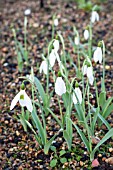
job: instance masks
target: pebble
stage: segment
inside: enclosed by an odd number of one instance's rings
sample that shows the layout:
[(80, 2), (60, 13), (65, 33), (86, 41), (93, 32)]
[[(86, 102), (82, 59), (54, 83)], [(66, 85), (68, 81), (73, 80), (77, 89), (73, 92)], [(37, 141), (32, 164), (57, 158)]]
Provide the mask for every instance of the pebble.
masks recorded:
[(20, 135), (19, 131), (16, 131), (16, 135), (19, 136)]
[(83, 166), (84, 164), (81, 160), (80, 162), (80, 166)]
[(11, 148), (10, 147), (9, 152), (13, 152), (13, 148)]
[(6, 119), (4, 123), (6, 124), (10, 124), (9, 123)]
[(109, 151), (110, 153), (113, 152), (113, 148), (109, 148)]
[(4, 67), (8, 66), (8, 63), (4, 63), (3, 66), (6, 66)]
[(110, 68), (109, 64), (108, 66), (107, 64), (105, 67), (106, 70), (109, 70)]
[(103, 156), (102, 161), (105, 161), (106, 159), (106, 157), (104, 157)]
[(102, 154), (99, 154), (98, 157), (102, 157)]

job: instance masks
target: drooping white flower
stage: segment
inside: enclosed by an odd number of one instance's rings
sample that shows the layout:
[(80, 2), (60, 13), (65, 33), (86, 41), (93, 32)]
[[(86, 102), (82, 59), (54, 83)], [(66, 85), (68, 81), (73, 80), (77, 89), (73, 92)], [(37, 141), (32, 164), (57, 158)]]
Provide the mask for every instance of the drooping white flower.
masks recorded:
[(31, 100), (26, 93), (25, 90), (20, 90), (20, 91), (14, 98), (11, 103), (10, 110), (12, 110), (14, 108), (18, 101), (19, 101), (20, 105), (23, 107), (25, 107), (26, 106), (29, 111), (32, 112), (33, 108)]
[(94, 23), (95, 21), (99, 21), (99, 15), (96, 11), (92, 11), (91, 18), (91, 22)]
[[(73, 98), (73, 103), (76, 104), (77, 104), (77, 99), (78, 98), (79, 103), (81, 104), (82, 102), (82, 93), (79, 87), (75, 87), (75, 90), (74, 90), (75, 94), (74, 94), (73, 92), (72, 100)], [(75, 95), (76, 94), (77, 95), (75, 96)], [(77, 96), (78, 97), (76, 98), (76, 97)]]
[(27, 9), (24, 11), (24, 15), (28, 16), (29, 15), (31, 14), (31, 9)]
[(40, 66), (40, 72), (41, 74), (43, 70), (44, 74), (48, 75), (47, 74), (47, 69), (48, 71), (47, 62), (45, 59), (44, 62), (43, 60)]
[(102, 61), (102, 51), (101, 47), (97, 47), (95, 51), (94, 50), (93, 58), (95, 62), (98, 62), (98, 60), (100, 64)]
[(54, 20), (54, 26), (58, 26), (58, 19), (56, 17)]
[(59, 41), (58, 40), (54, 40), (53, 45), (55, 51), (58, 52), (59, 48)]
[(79, 37), (77, 35), (74, 40), (75, 44), (78, 45), (79, 45)]
[(85, 40), (88, 40), (89, 36), (89, 31), (86, 29), (84, 32), (84, 36)]
[(82, 68), (83, 75), (85, 75), (86, 74), (88, 78), (90, 84), (93, 85), (94, 79), (93, 73), (92, 66), (90, 66), (84, 65)]
[(55, 86), (55, 90), (56, 94), (59, 94), (57, 95), (62, 96), (62, 94), (66, 93), (66, 88), (65, 83), (62, 78), (63, 77), (59, 77), (56, 79)]
[(49, 62), (52, 68), (54, 66), (56, 58), (55, 51), (53, 48), (49, 56)]
[(90, 84), (93, 85), (94, 79), (92, 67), (91, 66), (87, 68), (87, 76)]

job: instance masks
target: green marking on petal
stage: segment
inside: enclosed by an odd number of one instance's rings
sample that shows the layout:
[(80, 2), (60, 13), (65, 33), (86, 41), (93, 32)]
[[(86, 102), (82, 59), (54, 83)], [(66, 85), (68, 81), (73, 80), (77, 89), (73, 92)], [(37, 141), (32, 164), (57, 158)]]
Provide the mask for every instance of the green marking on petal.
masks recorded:
[(24, 95), (20, 95), (20, 99), (24, 100)]

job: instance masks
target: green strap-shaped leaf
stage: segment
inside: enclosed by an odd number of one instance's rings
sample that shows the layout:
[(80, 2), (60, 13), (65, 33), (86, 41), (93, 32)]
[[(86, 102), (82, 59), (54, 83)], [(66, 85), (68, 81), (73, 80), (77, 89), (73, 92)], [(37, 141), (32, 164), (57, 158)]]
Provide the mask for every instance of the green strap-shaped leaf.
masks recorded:
[(105, 124), (109, 131), (111, 128), (110, 124), (106, 121), (102, 115), (98, 113), (98, 116), (103, 123)]
[(106, 119), (113, 110), (113, 103), (110, 105), (109, 105), (106, 111), (105, 113), (104, 111), (104, 118)]
[(34, 77), (34, 82), (37, 88), (43, 102), (43, 104), (46, 104), (46, 95), (42, 85), (41, 84), (37, 77)]
[(44, 146), (44, 153), (47, 154), (48, 154), (49, 149), (53, 141), (57, 135), (56, 133), (51, 139), (47, 142), (46, 143)]
[(68, 134), (66, 130), (64, 130), (63, 133), (63, 135), (68, 145), (68, 147), (69, 151), (71, 148), (72, 142), (71, 138), (72, 139), (70, 135)]
[(99, 104), (101, 107), (105, 104), (106, 98), (106, 92), (101, 92), (99, 95)]
[(75, 104), (75, 107), (78, 114), (77, 113), (79, 120), (79, 121), (83, 121), (84, 123), (84, 112), (81, 105), (79, 104)]
[(93, 150), (91, 154), (92, 155), (94, 155), (97, 149), (105, 142), (111, 137), (113, 136), (113, 128), (111, 129), (107, 132), (107, 133), (102, 139), (96, 146)]
[(87, 139), (78, 126), (74, 124), (72, 120), (70, 119), (69, 119), (72, 123), (73, 125), (76, 129), (80, 136), (86, 147), (88, 151), (89, 152), (90, 152), (90, 148), (89, 143)]
[(62, 123), (61, 122), (55, 114), (48, 108), (47, 109), (51, 114), (58, 123), (62, 129)]
[(102, 116), (105, 117), (105, 114), (108, 108), (108, 107), (112, 101), (113, 100), (112, 96), (110, 99), (109, 97), (105, 104), (102, 110)]
[(42, 143), (44, 146), (46, 142), (46, 134), (44, 128), (43, 128), (40, 120), (38, 116), (34, 110), (33, 110), (31, 114), (34, 122), (35, 122), (36, 126), (37, 130), (38, 129), (40, 137), (41, 137)]

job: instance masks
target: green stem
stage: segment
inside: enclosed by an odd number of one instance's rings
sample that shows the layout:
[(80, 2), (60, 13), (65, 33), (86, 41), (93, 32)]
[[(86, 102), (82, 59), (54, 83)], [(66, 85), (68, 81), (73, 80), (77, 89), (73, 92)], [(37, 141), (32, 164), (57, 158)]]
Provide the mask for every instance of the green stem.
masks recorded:
[(102, 39), (103, 49), (103, 80), (105, 80), (105, 45), (103, 40)]
[(89, 55), (90, 60), (92, 57), (92, 23), (90, 23), (89, 28), (89, 36), (90, 34), (88, 45), (89, 43), (88, 47)]
[(58, 105), (59, 103), (60, 113), (61, 117), (62, 127), (64, 127), (64, 123), (63, 118), (62, 108), (60, 102), (59, 96), (57, 94)]

